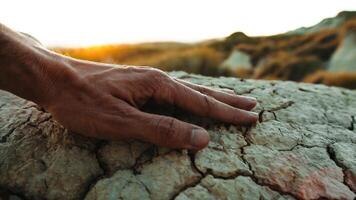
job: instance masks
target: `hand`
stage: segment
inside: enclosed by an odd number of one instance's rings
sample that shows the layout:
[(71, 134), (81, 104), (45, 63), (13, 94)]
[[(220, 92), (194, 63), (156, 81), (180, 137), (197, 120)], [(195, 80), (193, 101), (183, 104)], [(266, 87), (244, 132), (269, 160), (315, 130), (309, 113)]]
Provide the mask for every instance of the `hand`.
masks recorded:
[(174, 148), (201, 149), (207, 145), (209, 141), (208, 133), (202, 128), (170, 117), (147, 113), (138, 110), (150, 99), (158, 103), (169, 103), (201, 116), (214, 118), (221, 121), (238, 125), (244, 125), (255, 123), (258, 117), (256, 113), (245, 111), (252, 109), (256, 104), (256, 99), (235, 95), (213, 90), (208, 88), (172, 78), (160, 70), (147, 67), (117, 66), (74, 60), (70, 60), (65, 68), (58, 67), (58, 69), (75, 69), (65, 72), (57, 72), (57, 74), (71, 74), (72, 79), (54, 82), (50, 91), (56, 91), (48, 105), (48, 109), (59, 122), (69, 129), (87, 136), (105, 139), (137, 139), (163, 146)]
[(149, 100), (153, 100), (159, 103), (169, 103), (201, 116), (214, 118), (221, 121), (238, 125), (245, 125), (257, 122), (257, 113), (249, 112), (256, 104), (256, 99), (221, 92), (172, 78), (160, 70), (146, 67), (128, 67), (109, 65), (78, 60), (59, 55), (46, 49), (36, 40), (32, 37), (13, 31), (0, 23), (0, 89), (6, 90), (26, 99), (34, 101), (52, 113), (53, 117), (65, 127), (77, 133), (87, 136), (106, 139), (137, 139), (163, 146), (174, 148), (200, 149), (206, 146), (210, 140), (208, 134), (203, 128), (170, 117), (151, 114), (140, 111), (141, 107)]

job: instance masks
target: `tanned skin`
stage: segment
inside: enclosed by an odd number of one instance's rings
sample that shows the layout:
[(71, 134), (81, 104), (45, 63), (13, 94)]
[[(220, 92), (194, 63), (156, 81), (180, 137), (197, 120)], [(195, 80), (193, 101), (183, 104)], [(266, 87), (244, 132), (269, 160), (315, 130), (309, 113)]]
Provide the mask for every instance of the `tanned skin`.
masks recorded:
[(86, 136), (109, 140), (136, 139), (171, 148), (181, 148), (197, 150), (206, 147), (209, 141), (209, 135), (202, 127), (184, 122), (171, 117), (147, 113), (139, 110), (148, 100), (152, 100), (159, 104), (171, 104), (200, 116), (213, 118), (224, 122), (236, 125), (247, 125), (255, 123), (258, 118), (257, 114), (249, 111), (256, 105), (256, 99), (215, 90), (176, 79), (157, 69), (147, 67), (129, 66), (122, 66), (92, 62), (70, 58), (48, 50), (35, 39), (28, 35), (14, 31), (0, 23), (0, 89), (8, 91), (18, 96), (36, 103), (52, 114), (55, 119), (65, 127), (72, 131)]

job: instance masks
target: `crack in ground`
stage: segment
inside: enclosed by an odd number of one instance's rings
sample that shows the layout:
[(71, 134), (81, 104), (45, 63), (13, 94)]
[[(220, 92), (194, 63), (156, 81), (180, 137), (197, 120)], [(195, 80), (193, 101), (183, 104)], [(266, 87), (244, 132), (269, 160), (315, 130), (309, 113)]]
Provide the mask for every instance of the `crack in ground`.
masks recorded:
[[(133, 166), (134, 167), (127, 168), (131, 170), (132, 170), (134, 175), (142, 174), (141, 173), (139, 170), (140, 167), (148, 164), (152, 163), (154, 158), (158, 157), (162, 157), (169, 154), (173, 152), (179, 152), (179, 151), (172, 149), (174, 150), (168, 150), (168, 151), (161, 154), (160, 155), (158, 151), (159, 151), (157, 146), (155, 145), (153, 145), (153, 146), (144, 151), (136, 158), (135, 163)], [(142, 161), (142, 158), (148, 155), (146, 154), (149, 153), (149, 159), (145, 160)]]
[[(50, 120), (51, 120), (52, 116), (50, 115), (49, 115), (40, 121), (35, 123), (31, 122), (31, 118), (34, 116), (33, 112), (32, 110), (26, 119), (26, 120), (22, 122), (15, 127), (9, 130), (9, 132), (0, 138), (0, 143), (6, 143), (8, 139), (16, 130), (16, 129), (21, 128), (26, 125), (30, 126), (31, 127), (35, 128), (41, 131), (41, 130), (42, 129), (38, 128), (41, 124), (46, 122)], [(26, 107), (26, 109), (33, 108), (37, 109), (38, 111), (43, 112), (39, 110), (38, 109), (36, 105), (32, 105), (28, 107)], [(43, 114), (45, 113), (41, 113), (40, 115)]]
[(263, 115), (266, 110), (261, 110), (258, 114), (258, 119), (259, 123), (262, 123), (263, 121)]
[(105, 165), (101, 160), (98, 154), (99, 149), (106, 144), (106, 142), (102, 140), (101, 141), (100, 140), (96, 146), (96, 149), (94, 150), (95, 156), (96, 159), (100, 169), (102, 170), (102, 173), (94, 177), (85, 184), (87, 185), (84, 191), (80, 197), (80, 199), (85, 199), (85, 198), (87, 195), (97, 183), (101, 180), (105, 178), (107, 178), (107, 172), (105, 166)]
[(287, 149), (273, 149), (271, 150), (276, 150), (282, 152), (294, 151), (295, 148), (300, 147), (309, 149), (314, 148), (322, 148), (324, 147), (315, 145), (309, 146), (302, 143), (297, 143), (297, 144), (292, 147), (293, 148)]
[(273, 112), (278, 111), (284, 109), (285, 109), (291, 106), (296, 102), (293, 101), (289, 101), (285, 102), (278, 106), (274, 108), (270, 109), (269, 109), (266, 111)]
[(356, 122), (355, 116), (351, 116), (351, 123), (349, 128), (348, 129), (352, 131), (355, 130), (355, 126)]
[(42, 124), (43, 123), (50, 121), (52, 118), (52, 116), (50, 115), (46, 116), (45, 118), (38, 122), (34, 123), (30, 122), (29, 125), (33, 126), (37, 126), (36, 127)]
[(277, 192), (282, 195), (289, 195), (297, 199), (298, 199), (295, 195), (290, 192), (287, 192), (283, 191), (277, 186), (265, 183), (264, 183), (257, 178), (255, 174), (255, 172), (252, 168), (251, 164), (249, 163), (245, 157), (246, 155), (245, 149), (253, 144), (253, 142), (248, 139), (247, 135), (250, 130), (250, 128), (247, 128), (243, 134), (243, 136), (247, 144), (241, 147), (240, 150), (242, 155), (241, 157), (244, 163), (247, 164), (248, 167), (252, 174), (253, 175), (243, 174), (237, 174), (235, 178), (238, 176), (246, 176), (251, 178), (257, 185), (264, 186), (272, 190)]
[[(102, 161), (98, 153), (99, 153), (99, 149), (103, 147), (105, 145), (107, 145), (107, 142), (102, 140), (97, 145), (96, 149), (94, 150), (96, 159), (98, 163), (100, 168), (103, 172), (103, 173), (94, 178), (90, 181), (85, 191), (80, 199), (84, 199), (87, 195), (99, 181), (103, 179), (113, 177), (111, 176), (115, 174), (115, 172), (111, 174), (109, 173), (108, 173), (106, 164)], [(154, 145), (141, 153), (138, 158), (136, 158), (135, 164), (131, 167), (127, 168), (127, 169), (132, 171), (135, 176), (139, 174), (141, 173), (136, 169), (141, 166), (152, 162), (152, 158), (158, 156), (163, 156), (172, 152), (173, 151), (169, 151), (161, 155), (158, 155), (158, 153), (157, 146)], [(153, 148), (153, 154), (149, 159), (144, 162), (140, 163), (139, 161), (141, 157), (145, 156), (146, 153), (152, 151)], [(147, 186), (140, 180), (137, 177), (137, 179), (144, 187), (148, 194), (151, 194), (151, 192)], [(121, 169), (116, 170), (117, 171)]]
[(232, 87), (224, 85), (216, 85), (220, 88), (223, 89), (227, 89), (231, 90), (235, 92), (235, 91), (234, 87)]
[[(262, 182), (264, 181), (259, 179), (255, 176), (255, 171), (252, 170), (251, 164), (247, 161), (245, 157), (246, 155), (245, 148), (253, 144), (248, 137), (247, 134), (250, 131), (247, 128), (246, 131), (243, 131), (244, 137), (247, 144), (239, 148), (242, 154), (241, 158), (243, 161), (249, 168), (253, 175), (248, 175), (237, 173), (231, 176), (227, 177), (220, 177), (215, 175), (209, 170), (204, 174), (196, 167), (195, 162), (195, 158), (194, 154), (188, 154), (190, 158), (192, 168), (196, 170), (197, 172), (201, 174), (201, 177), (196, 181), (194, 183), (185, 185), (177, 194), (173, 196), (173, 199), (188, 188), (194, 187), (200, 184), (202, 179), (206, 177), (207, 175), (211, 175), (215, 178), (223, 179), (227, 180), (234, 179), (239, 176), (246, 176), (251, 178), (257, 185), (268, 187), (268, 188), (281, 194), (285, 194), (290, 195), (294, 197), (295, 196), (286, 192), (280, 191), (276, 185), (270, 185)], [(104, 175), (97, 176), (94, 180), (88, 181), (88, 187), (84, 195), (83, 199), (87, 194), (97, 182), (104, 178), (107, 173), (105, 169), (105, 164), (101, 160), (98, 154), (99, 146), (95, 151), (95, 155), (100, 168), (104, 171)], [(281, 105), (276, 107), (269, 110), (262, 110), (259, 114), (259, 119), (261, 123), (263, 120), (263, 112), (271, 112), (274, 116), (275, 120), (278, 121), (275, 111), (287, 108), (295, 103), (292, 100)], [(299, 144), (299, 143), (294, 146), (289, 150), (280, 150), (283, 151), (293, 151), (297, 146), (301, 146), (307, 148), (311, 148), (315, 146), (304, 146), (304, 144)], [(352, 120), (350, 128), (354, 129), (355, 116), (351, 116)], [(262, 89), (260, 88), (254, 88), (248, 91), (249, 94), (255, 89)], [(152, 162), (152, 159), (146, 159), (147, 162)], [(137, 162), (140, 158), (136, 158), (135, 166)], [(138, 157), (140, 157), (146, 152), (144, 152)], [(135, 170), (135, 167), (134, 168), (130, 168), (131, 170)], [(38, 124), (47, 121), (44, 120)], [(146, 164), (146, 162), (142, 163), (140, 165)], [(33, 106), (29, 106), (28, 108), (35, 107)], [(143, 184), (146, 189), (147, 191), (146, 185)], [(345, 180), (345, 173), (344, 175), (344, 182)], [(276, 187), (278, 189), (272, 189)], [(48, 120), (51, 118), (49, 116)], [(24, 123), (25, 125), (28, 121)], [(28, 125), (33, 125), (32, 123)]]
[[(3, 200), (1, 199), (8, 200), (26, 200), (29, 199), (25, 197), (24, 194), (20, 194), (22, 193), (12, 191), (1, 186), (0, 187), (0, 199)], [(1, 196), (4, 195), (5, 197)]]
[(0, 109), (1, 109), (7, 105), (5, 102), (4, 104), (0, 104)]
[(261, 182), (258, 178), (256, 178), (253, 171), (251, 170), (253, 173), (253, 175), (237, 174), (227, 177), (215, 176), (217, 175), (212, 174), (208, 174), (206, 175), (210, 175), (217, 179), (229, 180), (233, 180), (240, 176), (244, 177), (248, 177), (252, 179), (253, 182), (262, 187), (266, 187), (275, 192), (279, 193), (281, 195), (287, 195), (291, 196), (296, 199), (298, 199), (295, 195), (289, 192), (286, 192), (282, 191), (276, 186), (269, 184)]
[(201, 176), (198, 180), (197, 178), (197, 181), (192, 182), (194, 183), (188, 184), (186, 185), (175, 194), (172, 196), (171, 200), (173, 200), (182, 193), (186, 190), (190, 188), (193, 188), (199, 185), (200, 184), (202, 179), (206, 177), (205, 176)]
[(158, 156), (158, 153), (157, 146), (153, 145), (151, 146), (145, 150), (141, 152), (139, 156), (135, 159), (135, 163), (134, 163), (132, 168), (134, 176), (135, 175), (140, 174), (140, 172), (138, 170), (139, 167), (152, 162), (152, 159), (143, 160), (144, 157), (148, 155), (151, 158)]
[[(273, 185), (265, 183), (264, 183), (261, 181), (254, 175), (256, 173), (251, 169), (251, 165), (246, 161), (252, 173), (252, 175), (238, 173), (238, 172), (232, 175), (227, 177), (221, 176), (216, 175), (213, 173), (208, 169), (206, 173), (203, 173), (203, 175), (196, 183), (189, 185), (180, 191), (173, 199), (181, 193), (185, 191), (186, 189), (195, 187), (196, 186), (200, 184), (202, 179), (203, 179), (209, 175), (213, 176), (216, 179), (229, 180), (233, 180), (240, 176), (244, 177), (248, 177), (252, 179), (253, 182), (262, 187), (266, 187), (273, 191), (278, 193), (282, 195), (287, 195), (291, 196), (296, 199), (298, 199), (295, 195), (289, 192), (285, 192), (279, 189), (278, 186)], [(209, 191), (211, 191), (210, 190), (202, 185), (200, 185)]]
[(314, 91), (308, 90), (304, 88), (298, 88), (298, 90), (303, 92), (314, 93)]
[(151, 192), (145, 183), (140, 180), (140, 179), (135, 176), (137, 181), (141, 183), (142, 184), (146, 191), (149, 195), (150, 196), (151, 196)]
[[(196, 181), (192, 182), (194, 183), (188, 184), (186, 185), (175, 194), (171, 199), (174, 200), (180, 194), (186, 190), (190, 188), (193, 188), (200, 184), (202, 179), (209, 175), (214, 176), (212, 177), (217, 178), (227, 180), (234, 179), (239, 176), (248, 176), (248, 175), (237, 172), (234, 174), (228, 177), (223, 177), (215, 175), (211, 170), (212, 169), (207, 169), (207, 171), (205, 173), (199, 170), (195, 163), (195, 154), (192, 152), (188, 152), (188, 155), (190, 159), (191, 167), (200, 174), (200, 178)], [(249, 167), (250, 170), (251, 168), (252, 167), (248, 164), (250, 163), (246, 163)], [(247, 128), (245, 132), (249, 131), (248, 130)], [(209, 190), (207, 187), (206, 189), (209, 191)], [(205, 188), (205, 187), (201, 185), (201, 186)], [(243, 147), (239, 148), (242, 149), (242, 148)], [(247, 146), (246, 144), (245, 146)], [(210, 146), (209, 148), (211, 148)], [(221, 150), (220, 148), (219, 150)]]
[(189, 156), (192, 168), (198, 172), (201, 176), (205, 176), (205, 174), (201, 171), (199, 170), (195, 163), (195, 154), (192, 152), (188, 152), (188, 156)]
[(328, 154), (330, 159), (340, 168), (342, 169), (343, 175), (343, 184), (348, 187), (350, 191), (354, 192), (354, 195), (356, 191), (352, 190), (351, 185), (350, 187), (346, 181), (346, 178), (345, 171), (349, 169), (343, 164), (337, 160), (335, 152), (331, 146), (329, 144), (326, 148), (327, 154)]
[(0, 138), (0, 143), (6, 143), (9, 137), (14, 133), (16, 129), (21, 128), (23, 127), (21, 126), (25, 126), (24, 125), (29, 123), (33, 114), (33, 112), (31, 112), (28, 116), (26, 120), (22, 122), (18, 125), (15, 127), (10, 129), (9, 132)]
[(193, 169), (193, 170), (197, 171), (200, 175), (199, 179), (190, 184), (185, 185), (184, 187), (180, 189), (177, 193), (172, 196), (171, 200), (174, 200), (177, 196), (189, 188), (192, 188), (200, 184), (202, 179), (205, 178), (206, 174), (205, 174), (198, 169), (195, 163), (195, 152), (190, 151), (189, 150), (187, 154), (190, 160), (190, 164)]
[(268, 109), (262, 109), (258, 114), (258, 120), (260, 123), (264, 122), (263, 115), (266, 112), (272, 113), (274, 120), (278, 121), (277, 116), (278, 115), (274, 112), (284, 109), (286, 109), (291, 106), (296, 102), (292, 101), (288, 101), (286, 102), (285, 102), (278, 106), (274, 108)]
[[(273, 119), (272, 120), (278, 121), (277, 116), (275, 112), (276, 111), (272, 111), (263, 109), (264, 110), (261, 110), (258, 114), (258, 119), (259, 123), (266, 122), (266, 121), (263, 117), (263, 114), (266, 112), (271, 113), (273, 115)], [(266, 120), (268, 121), (270, 120)]]
[(282, 195), (289, 195), (295, 198), (296, 199), (298, 199), (297, 196), (296, 196), (290, 192), (284, 191), (281, 190), (279, 186), (266, 183), (260, 180), (256, 177), (255, 172), (252, 168), (251, 165), (244, 157), (246, 154), (244, 153), (242, 157), (247, 163), (249, 167), (251, 172), (252, 172), (252, 175), (242, 175), (242, 174), (239, 176), (246, 176), (251, 178), (257, 185), (264, 186)]

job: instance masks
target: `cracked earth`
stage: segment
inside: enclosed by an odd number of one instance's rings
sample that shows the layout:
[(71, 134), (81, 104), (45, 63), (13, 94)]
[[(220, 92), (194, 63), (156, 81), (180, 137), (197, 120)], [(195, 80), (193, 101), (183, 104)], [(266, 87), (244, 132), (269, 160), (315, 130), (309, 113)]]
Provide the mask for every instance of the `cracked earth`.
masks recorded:
[(237, 127), (211, 120), (197, 117), (180, 110), (172, 108), (162, 109), (165, 114), (205, 127), (209, 132), (211, 140), (207, 148), (194, 154), (185, 150), (172, 150), (137, 141), (101, 141), (80, 136), (69, 132), (52, 119), (50, 115), (32, 103), (0, 90), (0, 200), (15, 197), (22, 199), (138, 199), (142, 200), (149, 199), (162, 200), (169, 199), (184, 200), (207, 199), (355, 199), (356, 187), (356, 91), (319, 85), (299, 84), (291, 82), (242, 80), (234, 78), (212, 78), (175, 72), (172, 76), (210, 87), (233, 90), (237, 93), (256, 97), (260, 104), (253, 110), (259, 113), (259, 123), (252, 127)]

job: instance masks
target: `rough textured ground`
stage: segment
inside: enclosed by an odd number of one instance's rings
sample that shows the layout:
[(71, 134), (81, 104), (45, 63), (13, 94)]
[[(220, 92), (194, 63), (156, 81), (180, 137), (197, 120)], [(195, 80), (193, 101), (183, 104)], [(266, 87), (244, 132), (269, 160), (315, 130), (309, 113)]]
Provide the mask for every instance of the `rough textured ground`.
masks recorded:
[(231, 89), (237, 93), (257, 97), (260, 103), (255, 109), (260, 115), (260, 123), (253, 127), (237, 127), (193, 116), (176, 109), (168, 109), (166, 113), (187, 121), (193, 122), (207, 128), (211, 137), (211, 142), (207, 148), (195, 154), (185, 151), (167, 149), (136, 141), (118, 142), (100, 141), (81, 137), (70, 133), (53, 120), (49, 114), (44, 112), (35, 105), (5, 92), (0, 91), (0, 198), (41, 199), (175, 199), (179, 200), (200, 199), (354, 199), (356, 190), (356, 91), (316, 85), (298, 84), (291, 82), (275, 82), (242, 80), (231, 78), (210, 78), (179, 73), (172, 73), (172, 75), (200, 84), (218, 88)]
[(340, 45), (334, 53), (331, 58), (328, 64), (328, 70), (333, 71), (344, 71), (355, 72), (356, 70), (356, 33), (349, 31), (343, 39)]

